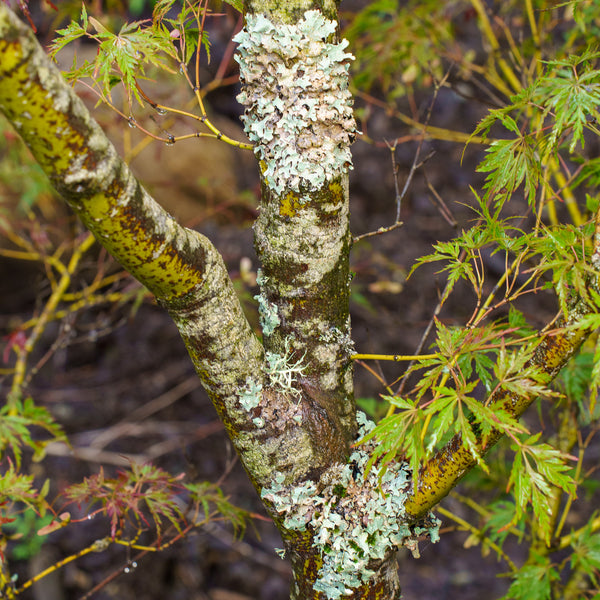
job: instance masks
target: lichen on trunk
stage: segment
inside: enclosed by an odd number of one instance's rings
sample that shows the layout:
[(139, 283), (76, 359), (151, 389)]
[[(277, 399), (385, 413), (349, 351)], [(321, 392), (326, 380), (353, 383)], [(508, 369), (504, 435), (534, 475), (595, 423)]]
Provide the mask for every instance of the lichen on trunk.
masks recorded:
[[(372, 477), (360, 479), (351, 461), (363, 472), (367, 454), (350, 460), (358, 434), (351, 365), (352, 346), (349, 313), (349, 255), (350, 247), (348, 181), (355, 127), (348, 84), (346, 41), (339, 42), (334, 0), (250, 2), (246, 27), (239, 37), (247, 132), (255, 143), (262, 172), (262, 210), (255, 226), (256, 247), (261, 263), (259, 303), (263, 333), (262, 344), (245, 319), (221, 256), (206, 237), (178, 225), (144, 190), (27, 29), (0, 2), (0, 108), (15, 125), (58, 190), (101, 243), (154, 294), (176, 323), (196, 368), (252, 480), (281, 531), (294, 569), (293, 600), (321, 599), (342, 594), (355, 599), (396, 599), (400, 593), (394, 558), (395, 545), (412, 536), (402, 519), (400, 506), (381, 494)], [(295, 516), (301, 527), (293, 527), (281, 499), (289, 492), (291, 499), (309, 489), (310, 511)], [(403, 500), (408, 480), (400, 464), (382, 484)], [(339, 533), (346, 540), (343, 549), (327, 544)], [(353, 529), (352, 535), (334, 529), (343, 522)], [(363, 570), (357, 579), (350, 575), (355, 566)], [(339, 550), (337, 557), (325, 558), (331, 549)], [(352, 490), (338, 499), (344, 487)]]
[(352, 394), (351, 344), (349, 314), (349, 257), (350, 242), (347, 173), (351, 165), (350, 147), (355, 133), (348, 82), (348, 61), (353, 57), (344, 51), (348, 42), (335, 43), (337, 22), (327, 19), (319, 10), (307, 10), (296, 23), (285, 22), (283, 11), (248, 14), (245, 29), (238, 34), (240, 71), (243, 89), (238, 99), (246, 106), (244, 122), (261, 166), (263, 189), (260, 215), (255, 226), (255, 243), (261, 263), (260, 296), (264, 341), (266, 352), (282, 352), (285, 344), (290, 344), (297, 358), (302, 357), (306, 369), (297, 381), (304, 401), (312, 405), (311, 414), (321, 411), (317, 435), (340, 441), (336, 456), (343, 457), (355, 430)]
[[(276, 415), (287, 414), (287, 441), (294, 430), (303, 432), (295, 438), (296, 461), (272, 472), (271, 482), (263, 487), (260, 494), (281, 531), (294, 570), (293, 599), (356, 598), (399, 598), (400, 589), (395, 567), (394, 548), (414, 535), (402, 518), (402, 506), (410, 484), (402, 465), (390, 470), (385, 481), (380, 481), (375, 467), (369, 477), (364, 473), (369, 454), (366, 448), (351, 453), (350, 446), (358, 440), (351, 365), (352, 347), (349, 312), (349, 254), (350, 250), (348, 172), (351, 167), (350, 147), (356, 130), (348, 84), (348, 63), (353, 57), (345, 51), (347, 41), (337, 42), (337, 23), (318, 10), (294, 11), (271, 2), (269, 10), (260, 12), (261, 2), (250, 2), (245, 28), (238, 34), (240, 73), (243, 88), (238, 100), (247, 107), (243, 119), (262, 171), (262, 196), (260, 213), (255, 226), (255, 244), (261, 265), (258, 298), (267, 364), (279, 364), (290, 376), (284, 382), (268, 373), (265, 389), (254, 410), (273, 427)], [(392, 486), (383, 495), (379, 486)], [(301, 3), (313, 9), (318, 3)]]

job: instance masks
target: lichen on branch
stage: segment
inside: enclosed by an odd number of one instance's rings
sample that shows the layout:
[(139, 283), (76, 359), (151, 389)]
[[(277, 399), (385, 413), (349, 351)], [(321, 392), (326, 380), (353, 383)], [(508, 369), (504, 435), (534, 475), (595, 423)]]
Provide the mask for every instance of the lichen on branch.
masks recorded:
[[(395, 462), (384, 472), (375, 465), (368, 469), (373, 441), (356, 448), (346, 464), (335, 464), (323, 474), (317, 483), (310, 480), (290, 486), (284, 484), (284, 474), (276, 474), (271, 486), (262, 490), (261, 494), (283, 518), (285, 528), (299, 531), (312, 530), (312, 544), (320, 554), (322, 563), (313, 589), (324, 593), (329, 598), (334, 600), (352, 593), (353, 589), (369, 583), (376, 574), (379, 566), (398, 546), (406, 545), (418, 556), (417, 538), (424, 534), (434, 542), (438, 540), (440, 521), (431, 515), (418, 525), (407, 520), (404, 505), (411, 487), (411, 474), (405, 463)], [(363, 437), (376, 426), (360, 411), (356, 419), (362, 424), (357, 436)]]
[(243, 119), (248, 136), (255, 144), (255, 153), (263, 168), (263, 176), (271, 190), (279, 195), (286, 191), (293, 191), (299, 194), (320, 189), (323, 185), (351, 167), (350, 146), (354, 138), (356, 127), (352, 111), (352, 96), (348, 88), (348, 62), (354, 56), (344, 51), (349, 42), (332, 43), (328, 41), (336, 31), (336, 22), (326, 19), (318, 10), (305, 11), (304, 17), (296, 24), (277, 24), (262, 14), (248, 16), (245, 28), (233, 39), (239, 43), (237, 59), (240, 64), (240, 78), (245, 87), (237, 100), (247, 108)]
[(261, 369), (264, 359), (263, 350), (244, 315), (221, 255), (206, 237), (177, 223), (142, 187), (61, 73), (47, 56), (28, 27), (0, 1), (0, 110), (15, 127), (54, 186), (97, 239), (130, 273), (155, 294), (157, 300), (171, 315), (187, 347), (196, 369), (227, 428), (231, 430), (248, 422), (246, 413), (238, 409), (238, 390), (248, 377)]

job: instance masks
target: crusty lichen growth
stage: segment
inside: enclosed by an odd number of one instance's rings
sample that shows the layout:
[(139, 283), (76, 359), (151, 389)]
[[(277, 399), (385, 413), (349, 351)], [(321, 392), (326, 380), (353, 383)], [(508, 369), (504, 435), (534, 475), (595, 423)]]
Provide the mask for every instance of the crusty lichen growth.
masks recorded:
[(321, 189), (328, 181), (351, 168), (351, 156), (349, 148), (354, 138), (356, 127), (352, 112), (352, 97), (348, 87), (348, 61), (354, 57), (344, 51), (349, 42), (331, 43), (327, 41), (336, 31), (336, 22), (326, 19), (318, 10), (305, 11), (304, 18), (295, 24), (275, 23), (262, 14), (248, 16), (245, 28), (233, 39), (239, 43), (237, 59), (240, 64), (240, 77), (244, 87), (237, 100), (247, 107), (243, 119), (247, 135), (255, 144), (255, 153), (264, 168), (263, 175), (271, 190), (278, 195), (291, 190), (300, 194)]
[[(376, 574), (375, 569), (388, 557), (395, 547), (406, 545), (418, 556), (417, 539), (418, 535), (427, 535), (434, 542), (439, 539), (439, 519), (429, 517), (427, 527), (412, 525), (406, 521), (404, 504), (411, 486), (411, 471), (402, 463), (391, 465), (383, 474), (375, 464), (367, 473), (367, 464), (373, 446), (366, 442), (352, 453), (347, 464), (333, 466), (322, 475), (319, 482), (307, 481), (297, 486), (285, 486), (285, 475), (276, 475), (270, 488), (262, 489), (261, 496), (272, 504), (275, 510), (282, 515), (284, 527), (301, 531), (309, 529), (313, 532), (313, 545), (320, 550), (322, 564), (314, 588), (333, 600), (351, 594), (352, 590), (368, 583)], [(374, 426), (362, 412), (357, 415), (360, 425), (359, 436), (365, 436)]]
[[(351, 166), (350, 146), (355, 132), (348, 81), (348, 61), (352, 58), (346, 51), (347, 42), (336, 44), (335, 12), (305, 11), (292, 22), (280, 18), (288, 6), (271, 4), (263, 15), (251, 1), (245, 29), (236, 39), (240, 42), (239, 58), (243, 87), (239, 100), (246, 104), (245, 124), (261, 164), (263, 189), (260, 214), (255, 225), (255, 242), (263, 274), (258, 297), (266, 352), (281, 352), (283, 340), (289, 337), (298, 356), (305, 354), (306, 377), (317, 390), (326, 390), (327, 396), (308, 392), (333, 423), (341, 418), (343, 434), (350, 439), (355, 428), (350, 355), (341, 341), (350, 337), (348, 313), (348, 257), (351, 240), (349, 228), (348, 170)], [(342, 332), (338, 339), (319, 337), (334, 329)], [(310, 7), (325, 7), (315, 1)]]
[(269, 301), (265, 294), (264, 289), (267, 279), (263, 274), (261, 269), (258, 269), (256, 281), (260, 289), (260, 293), (254, 296), (254, 299), (257, 300), (258, 304), (260, 323), (263, 334), (266, 337), (270, 336), (280, 324), (280, 320), (277, 307), (275, 304)]

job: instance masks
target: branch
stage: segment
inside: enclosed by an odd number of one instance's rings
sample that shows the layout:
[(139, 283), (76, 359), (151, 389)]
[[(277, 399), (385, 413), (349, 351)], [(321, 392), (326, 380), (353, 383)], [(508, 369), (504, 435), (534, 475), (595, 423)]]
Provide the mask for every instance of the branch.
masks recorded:
[(227, 428), (237, 427), (248, 422), (248, 414), (238, 408), (237, 392), (250, 374), (262, 371), (263, 351), (244, 316), (221, 256), (207, 238), (178, 224), (140, 185), (80, 100), (45, 54), (32, 33), (4, 4), (0, 2), (0, 109), (17, 130), (55, 187), (98, 240), (123, 266), (155, 295), (158, 303), (168, 311), (181, 333), (197, 371)]
[[(302, 376), (295, 378), (292, 392), (296, 395), (297, 414), (291, 417), (303, 425), (303, 461), (315, 477), (333, 462), (345, 462), (356, 430), (355, 405), (353, 400), (349, 300), (349, 253), (351, 238), (349, 227), (348, 170), (351, 166), (350, 146), (356, 133), (348, 87), (348, 66), (352, 56), (345, 51), (347, 41), (337, 42), (337, 24), (334, 0), (294, 1), (283, 3), (254, 0), (247, 3), (246, 27), (236, 36), (242, 93), (237, 98), (246, 108), (242, 121), (261, 166), (262, 184), (261, 210), (255, 225), (255, 246), (261, 263), (259, 304), (267, 359), (280, 355), (302, 364)], [(300, 445), (297, 441), (295, 449), (298, 457)], [(277, 413), (290, 412), (282, 407)]]
[[(407, 513), (416, 520), (422, 517), (448, 494), (468, 471), (476, 465), (477, 461), (463, 442), (461, 434), (457, 434), (422, 467), (417, 488), (407, 500), (405, 507)], [(571, 308), (568, 317), (558, 323), (558, 334), (555, 329), (542, 335), (542, 340), (529, 364), (538, 368), (548, 376), (549, 381), (555, 378), (572, 356), (576, 353), (591, 331), (581, 328), (574, 328), (581, 318), (593, 311), (583, 299), (578, 299)], [(520, 396), (500, 390), (492, 395), (489, 403), (492, 408), (502, 409), (519, 418), (536, 398), (529, 396)], [(501, 431), (495, 430), (484, 438), (478, 437), (478, 451), (482, 457), (490, 450), (503, 435)]]

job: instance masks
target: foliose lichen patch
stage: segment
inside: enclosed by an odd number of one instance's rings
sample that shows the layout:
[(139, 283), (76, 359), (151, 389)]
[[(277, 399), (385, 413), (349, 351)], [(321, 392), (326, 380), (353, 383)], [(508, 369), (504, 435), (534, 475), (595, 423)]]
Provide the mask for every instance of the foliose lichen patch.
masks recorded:
[(250, 411), (259, 405), (262, 395), (262, 383), (256, 381), (249, 376), (246, 380), (246, 386), (240, 391), (239, 400), (240, 404), (248, 411)]
[(355, 136), (356, 126), (352, 111), (352, 96), (348, 89), (348, 61), (355, 57), (344, 51), (349, 42), (332, 43), (328, 42), (336, 31), (336, 22), (326, 19), (317, 9), (304, 12), (304, 18), (295, 24), (274, 23), (262, 14), (248, 15), (245, 27), (234, 39), (239, 45), (236, 59), (240, 64), (240, 77), (244, 88), (237, 100), (247, 107), (243, 119), (247, 135), (255, 144), (255, 153), (264, 166), (264, 177), (271, 190), (277, 194), (291, 190), (297, 193), (304, 201), (308, 192), (321, 189), (325, 183), (351, 167), (351, 156), (349, 148)]
[[(333, 600), (352, 593), (352, 589), (368, 583), (375, 573), (371, 568), (373, 561), (384, 560), (393, 548), (404, 545), (415, 550), (418, 536), (426, 533), (434, 543), (439, 539), (439, 520), (434, 517), (429, 518), (431, 526), (427, 528), (412, 526), (406, 522), (404, 504), (411, 487), (411, 473), (404, 463), (392, 464), (382, 476), (376, 464), (365, 474), (372, 446), (367, 442), (352, 453), (348, 463), (335, 465), (323, 474), (319, 482), (307, 481), (298, 486), (284, 486), (284, 475), (277, 475), (270, 488), (263, 489), (260, 496), (273, 503), (274, 508), (284, 516), (284, 527), (301, 531), (309, 527), (314, 531), (313, 545), (321, 551), (322, 563), (314, 589), (324, 593)], [(375, 425), (360, 411), (356, 416), (360, 425), (359, 436), (364, 437)]]
[(260, 323), (264, 335), (268, 336), (272, 334), (276, 327), (280, 326), (280, 320), (277, 307), (276, 305), (268, 300), (265, 294), (265, 285), (268, 280), (259, 267), (257, 274), (257, 283), (260, 288), (260, 293), (254, 296), (258, 303)]

